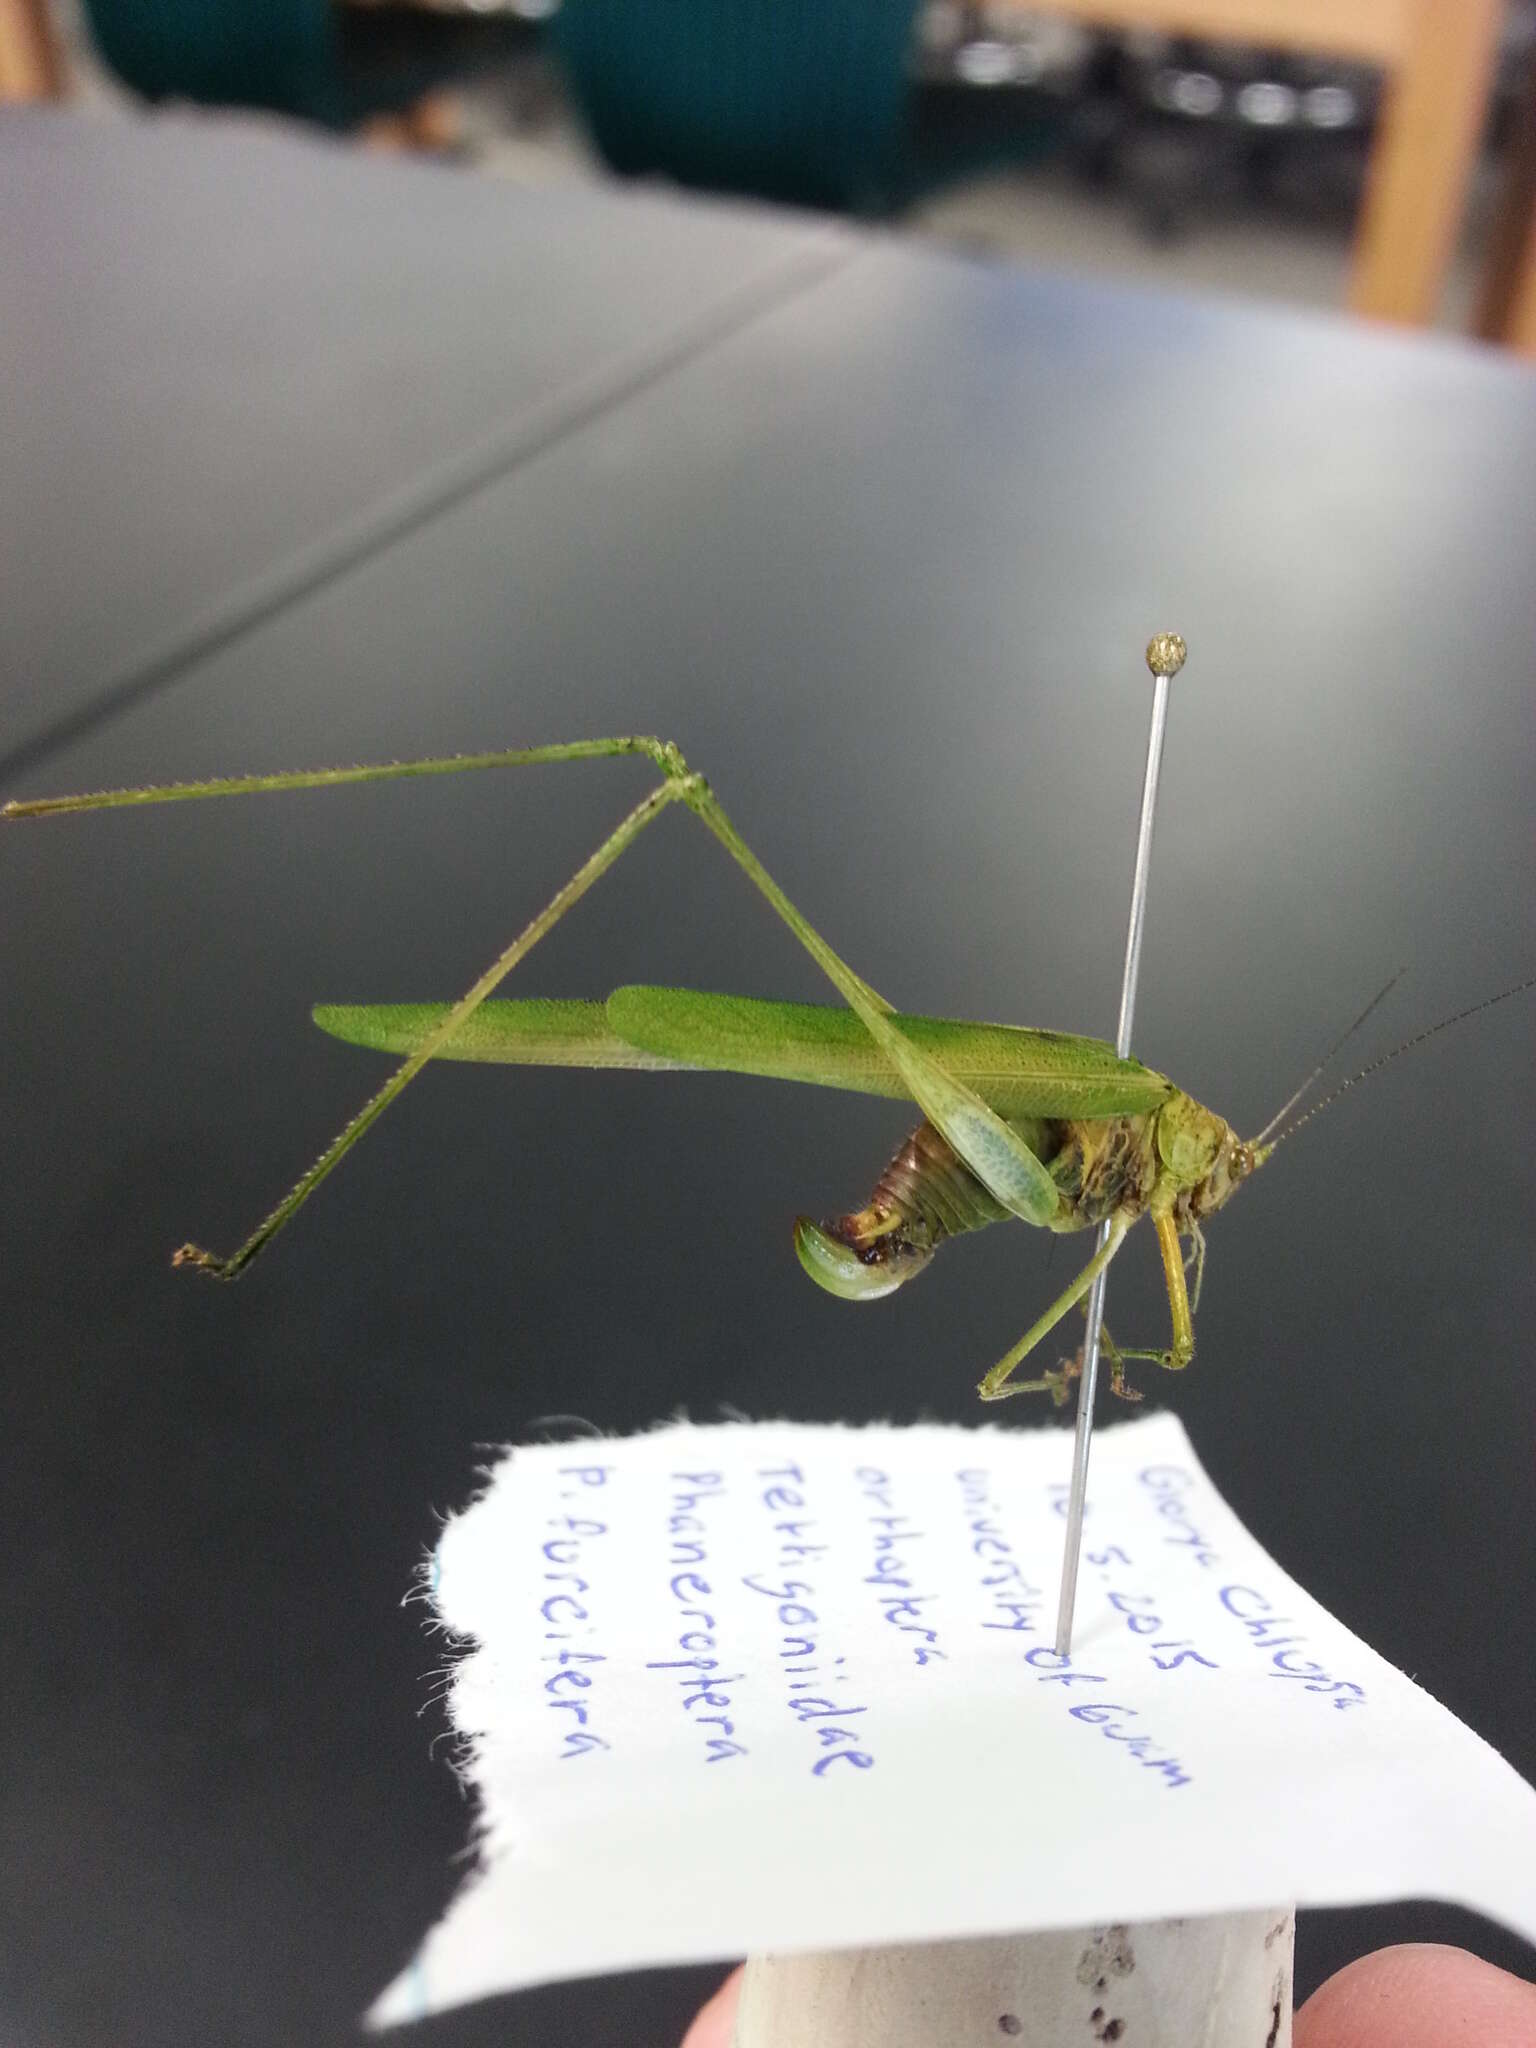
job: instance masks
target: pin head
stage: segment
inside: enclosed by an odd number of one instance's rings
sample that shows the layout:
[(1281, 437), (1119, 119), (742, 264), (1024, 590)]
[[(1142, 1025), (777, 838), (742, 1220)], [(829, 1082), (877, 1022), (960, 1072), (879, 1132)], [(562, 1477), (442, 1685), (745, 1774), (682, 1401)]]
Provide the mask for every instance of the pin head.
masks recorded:
[(1177, 674), (1184, 664), (1187, 653), (1186, 643), (1178, 633), (1167, 632), (1156, 635), (1148, 643), (1145, 657), (1147, 665), (1153, 675), (1171, 677)]

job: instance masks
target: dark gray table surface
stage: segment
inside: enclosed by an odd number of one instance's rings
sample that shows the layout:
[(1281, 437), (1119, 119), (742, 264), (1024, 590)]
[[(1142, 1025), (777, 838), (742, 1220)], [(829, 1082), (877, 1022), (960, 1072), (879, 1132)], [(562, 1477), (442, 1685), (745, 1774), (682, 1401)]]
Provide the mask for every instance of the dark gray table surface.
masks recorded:
[[(33, 384), (31, 476), (64, 478), (78, 541), (3, 472), (24, 556), (6, 632), (5, 722), (28, 757), (0, 794), (648, 729), (677, 738), (789, 891), (877, 987), (905, 1006), (1091, 1029), (1113, 1024), (1147, 695), (1139, 649), (1154, 627), (1185, 631), (1157, 840), (1138, 1049), (1240, 1125), (1254, 1129), (1393, 968), (1412, 970), (1359, 1056), (1531, 971), (1536, 380), (1474, 349), (1258, 309), (1115, 292), (661, 199), (530, 195), (253, 137), (6, 126), (0, 154), (45, 193), (24, 305), (3, 315)], [(4, 963), (3, 1424), (7, 1694), (0, 2002), (17, 2048), (338, 2044), (450, 1894), (470, 1816), (439, 1756), (419, 1610), (399, 1606), (442, 1510), (466, 1499), (479, 1446), (562, 1411), (623, 1431), (676, 1410), (981, 1420), (972, 1385), (1069, 1270), (1036, 1232), (996, 1230), (948, 1249), (919, 1287), (861, 1312), (814, 1291), (789, 1250), (789, 1218), (851, 1205), (906, 1127), (899, 1108), (721, 1078), (429, 1072), (238, 1289), (167, 1270), (181, 1238), (232, 1244), (380, 1077), (373, 1061), (312, 1031), (311, 1001), (457, 994), (646, 785), (634, 763), (7, 826), (0, 847)], [(1224, 1494), (1283, 1565), (1531, 1776), (1533, 1012), (1528, 998), (1434, 1041), (1302, 1135), (1214, 1226), (1196, 1365), (1148, 1393), (1176, 1407)], [(663, 822), (526, 964), (521, 993), (595, 994), (634, 978), (819, 998), (818, 976), (696, 826)], [(551, 1988), (427, 2024), (422, 2042), (672, 2045), (709, 1972)], [(1451, 1907), (1412, 1904), (1302, 1916), (1302, 1988), (1363, 1947), (1408, 1935), (1463, 1941), (1530, 1973), (1536, 1956)], [(60, 192), (91, 214), (102, 156), (128, 197), (97, 263), (57, 250)], [(589, 374), (612, 382), (538, 446), (440, 482)], [(1115, 1325), (1158, 1341), (1157, 1261), (1141, 1246), (1116, 1267)], [(271, 321), (247, 407), (217, 333), (227, 305)], [(290, 531), (327, 566), (283, 584)], [(265, 279), (212, 263), (228, 227)], [(300, 374), (313, 350), (335, 404)]]
[(131, 698), (493, 475), (505, 473), (822, 271), (846, 244), (832, 227), (633, 196), (624, 204), (579, 186), (532, 192), (391, 161), (249, 123), (87, 121), (34, 110), (7, 112), (0, 156), (8, 202), (0, 211), (0, 448), (0, 556), (7, 564), (7, 698), (0, 761), (47, 743), (64, 721)]

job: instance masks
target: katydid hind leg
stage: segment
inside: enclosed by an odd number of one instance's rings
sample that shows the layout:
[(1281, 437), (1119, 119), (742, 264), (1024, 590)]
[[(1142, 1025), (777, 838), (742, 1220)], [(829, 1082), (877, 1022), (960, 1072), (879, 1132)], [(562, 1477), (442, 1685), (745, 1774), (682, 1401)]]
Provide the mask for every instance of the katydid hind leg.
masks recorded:
[(728, 851), (830, 979), (901, 1074), (920, 1107), (1003, 1206), (1029, 1222), (1044, 1223), (1055, 1213), (1059, 1197), (1051, 1177), (1020, 1136), (980, 1098), (890, 1023), (891, 1005), (859, 977), (810, 924), (747, 847), (702, 776), (690, 773), (677, 747), (652, 737), (629, 735), (476, 755), (444, 757), (334, 769), (229, 777), (7, 803), (0, 815), (15, 820), (83, 810), (328, 787), (349, 783), (631, 755), (648, 757), (666, 779), (631, 814), (443, 1019), (442, 1023), (367, 1103), (250, 1237), (227, 1259), (187, 1244), (175, 1259), (222, 1278), (234, 1278), (263, 1249), (358, 1140), (520, 960), (667, 804), (681, 798)]
[(267, 794), (329, 788), (364, 782), (424, 778), (498, 768), (553, 764), (628, 756), (644, 756), (668, 778), (679, 779), (687, 770), (676, 747), (652, 735), (624, 735), (483, 753), (440, 756), (312, 770), (271, 772), (121, 788), (52, 797), (9, 801), (0, 807), (0, 819), (14, 821), (100, 809), (129, 808), (238, 795)]
[(373, 1124), (526, 955), (680, 793), (681, 783), (668, 779), (637, 804), (521, 933), (507, 946), (422, 1043), (363, 1106), (301, 1178), (233, 1254), (223, 1257), (190, 1243), (177, 1250), (172, 1263), (192, 1266), (217, 1279), (235, 1279), (280, 1231)]
[(321, 789), (359, 783), (631, 756), (646, 758), (665, 780), (638, 804), (443, 1019), (440, 1025), (356, 1114), (271, 1213), (231, 1255), (223, 1258), (189, 1242), (178, 1250), (172, 1263), (188, 1265), (222, 1279), (234, 1279), (265, 1248), (359, 1139), (524, 956), (661, 811), (682, 795), (687, 768), (676, 746), (651, 735), (622, 735), (496, 751), (312, 770), (275, 772), (98, 791), (66, 796), (11, 801), (0, 807), (0, 819), (15, 821), (89, 810), (136, 807), (220, 797)]
[(1045, 1225), (1057, 1212), (1060, 1194), (1045, 1167), (1014, 1129), (939, 1062), (920, 1050), (891, 1020), (892, 1006), (854, 972), (794, 905), (742, 839), (702, 776), (693, 776), (684, 784), (687, 805), (719, 840), (863, 1022), (875, 1042), (897, 1068), (918, 1106), (992, 1195), (1013, 1214), (1032, 1224)]

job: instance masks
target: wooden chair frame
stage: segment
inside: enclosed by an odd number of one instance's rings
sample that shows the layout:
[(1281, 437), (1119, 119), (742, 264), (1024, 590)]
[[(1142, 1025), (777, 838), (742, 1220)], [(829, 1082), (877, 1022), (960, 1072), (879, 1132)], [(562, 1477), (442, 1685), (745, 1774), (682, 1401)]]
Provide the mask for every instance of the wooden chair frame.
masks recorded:
[(1379, 65), (1389, 77), (1352, 262), (1349, 309), (1369, 317), (1421, 325), (1435, 317), (1454, 247), (1481, 138), (1498, 43), (1504, 0), (1047, 0), (1050, 10), (1093, 25), (1235, 41)]

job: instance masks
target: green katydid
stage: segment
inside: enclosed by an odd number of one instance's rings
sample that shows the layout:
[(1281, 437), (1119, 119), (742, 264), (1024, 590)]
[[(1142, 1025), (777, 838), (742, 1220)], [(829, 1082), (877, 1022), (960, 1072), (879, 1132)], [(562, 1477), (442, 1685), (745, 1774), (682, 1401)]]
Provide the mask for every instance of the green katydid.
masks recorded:
[[(621, 756), (648, 757), (662, 778), (454, 1005), (317, 1006), (314, 1020), (338, 1038), (407, 1057), (282, 1200), (228, 1258), (185, 1244), (174, 1259), (225, 1280), (239, 1275), (430, 1059), (442, 1058), (568, 1067), (732, 1071), (915, 1101), (926, 1119), (893, 1157), (863, 1210), (825, 1222), (797, 1219), (794, 1242), (805, 1270), (823, 1287), (847, 1300), (877, 1299), (920, 1271), (943, 1239), (1012, 1217), (1060, 1233), (1110, 1224), (1096, 1254), (979, 1383), (987, 1401), (1036, 1390), (1064, 1400), (1072, 1364), (1026, 1381), (1013, 1377), (1022, 1360), (1084, 1299), (1142, 1213), (1150, 1216), (1159, 1243), (1171, 1315), (1172, 1345), (1161, 1351), (1120, 1351), (1104, 1335), (1114, 1391), (1130, 1399), (1124, 1362), (1135, 1357), (1180, 1370), (1194, 1357), (1193, 1317), (1205, 1261), (1202, 1225), (1269, 1157), (1289, 1131), (1270, 1136), (1319, 1069), (1255, 1140), (1247, 1140), (1163, 1076), (1094, 1037), (898, 1013), (841, 959), (786, 896), (738, 834), (704, 777), (690, 770), (676, 747), (653, 737), (627, 736), (387, 764), (227, 778), (7, 803), (0, 817), (11, 818)], [(658, 816), (679, 802), (717, 838), (833, 983), (846, 1008), (780, 1003), (675, 989), (621, 987), (604, 1002), (488, 1000), (508, 974)], [(1186, 1278), (1185, 1244), (1194, 1267), (1193, 1303)]]

